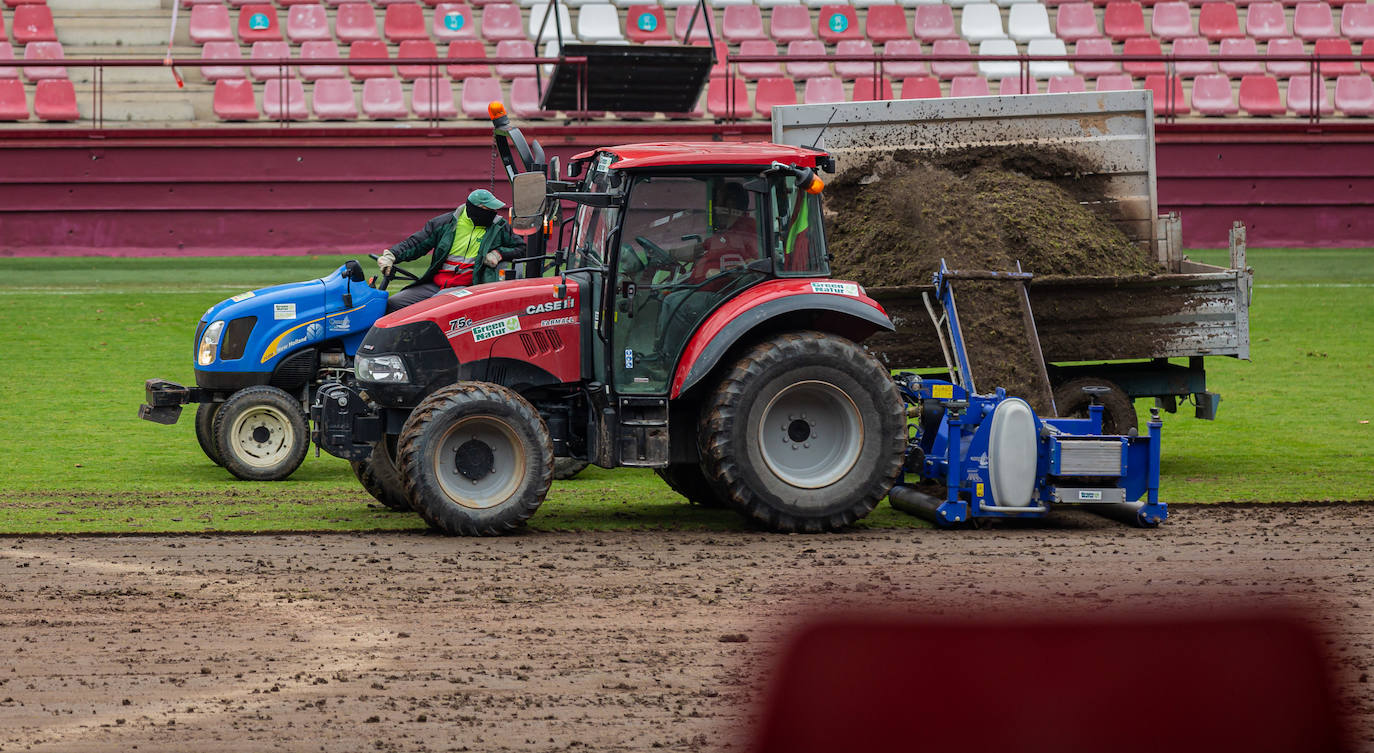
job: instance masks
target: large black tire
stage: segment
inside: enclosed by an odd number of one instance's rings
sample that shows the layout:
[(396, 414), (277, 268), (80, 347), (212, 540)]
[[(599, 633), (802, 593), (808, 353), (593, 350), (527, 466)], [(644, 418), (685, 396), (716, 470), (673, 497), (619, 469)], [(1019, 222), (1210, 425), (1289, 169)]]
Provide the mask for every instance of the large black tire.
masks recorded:
[(213, 419), (213, 434), (216, 448), (225, 468), (241, 480), (276, 481), (289, 477), (303, 461), (310, 443), (307, 417), (299, 401), (281, 389), (270, 386), (254, 386), (238, 391), (222, 404)]
[(1060, 417), (1088, 417), (1091, 396), (1083, 391), (1083, 387), (1106, 387), (1108, 392), (1096, 396), (1098, 402), (1103, 408), (1103, 433), (1109, 435), (1125, 435), (1138, 428), (1137, 415), (1132, 401), (1122, 388), (1109, 380), (1093, 377), (1086, 377), (1072, 380), (1061, 385), (1054, 392), (1055, 406)]
[(388, 508), (396, 511), (411, 512), (413, 509), (407, 497), (398, 472), (395, 467), (384, 442), (373, 443), (372, 453), (367, 459), (359, 461), (349, 461), (355, 476), (368, 493)]
[(404, 424), (398, 447), (398, 465), (407, 495), (416, 511), (431, 525), (452, 535), (498, 535), (519, 528), (541, 505), (552, 483), (554, 457), (548, 429), (534, 407), (517, 393), (499, 385), (477, 382), (461, 382), (436, 391), (419, 404)]
[(223, 466), (224, 462), (219, 454), (214, 438), (213, 429), (214, 418), (220, 407), (220, 403), (209, 402), (199, 404), (196, 413), (194, 422), (196, 437), (199, 445), (207, 457), (217, 465)]
[(675, 492), (694, 504), (709, 508), (725, 508), (730, 506), (727, 501), (718, 496), (697, 464), (675, 464), (664, 468), (655, 469), (656, 474)]
[(901, 471), (905, 445), (906, 425), (904, 404), (887, 369), (859, 345), (838, 336), (809, 331), (776, 336), (748, 350), (728, 371), (704, 406), (699, 441), (703, 471), (712, 488), (749, 519), (769, 529), (784, 532), (816, 532), (840, 529), (867, 515), (885, 497)]
[(556, 480), (568, 480), (574, 478), (589, 466), (589, 462), (572, 458), (562, 457), (555, 459), (553, 477)]

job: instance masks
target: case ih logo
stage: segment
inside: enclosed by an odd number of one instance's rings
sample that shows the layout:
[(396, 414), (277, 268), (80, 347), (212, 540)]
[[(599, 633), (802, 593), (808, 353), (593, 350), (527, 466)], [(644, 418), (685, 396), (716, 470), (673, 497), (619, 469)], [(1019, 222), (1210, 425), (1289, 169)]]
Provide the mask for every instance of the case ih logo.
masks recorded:
[(570, 297), (565, 299), (553, 301), (541, 304), (531, 305), (525, 309), (525, 314), (529, 315), (550, 313), (567, 309), (571, 309), (575, 307), (575, 298)]

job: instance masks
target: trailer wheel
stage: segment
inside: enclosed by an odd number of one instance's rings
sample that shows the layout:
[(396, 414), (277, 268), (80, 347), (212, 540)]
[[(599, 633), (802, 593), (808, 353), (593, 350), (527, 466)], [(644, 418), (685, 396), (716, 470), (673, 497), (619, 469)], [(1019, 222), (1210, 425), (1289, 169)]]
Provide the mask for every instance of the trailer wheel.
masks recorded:
[(816, 532), (840, 529), (867, 515), (886, 495), (901, 471), (905, 441), (905, 408), (890, 374), (871, 354), (847, 339), (817, 331), (778, 335), (748, 350), (730, 369), (705, 405), (699, 438), (703, 472), (714, 490), (747, 517), (771, 530)]
[(655, 469), (655, 473), (667, 484), (670, 489), (688, 500), (689, 503), (708, 508), (724, 508), (730, 506), (714, 490), (697, 464), (676, 464), (663, 468)]
[(305, 457), (310, 438), (306, 416), (298, 400), (279, 388), (270, 386), (254, 386), (236, 392), (222, 404), (213, 419), (213, 433), (216, 448), (225, 468), (241, 480), (274, 481), (287, 478), (297, 469)]
[(220, 466), (224, 465), (215, 442), (213, 431), (213, 421), (221, 403), (210, 402), (206, 403), (200, 403), (197, 409), (194, 422), (196, 437), (199, 445), (205, 454), (211, 461)]
[(1055, 405), (1061, 417), (1087, 418), (1091, 402), (1089, 394), (1083, 391), (1083, 387), (1105, 387), (1109, 391), (1096, 396), (1103, 409), (1103, 433), (1109, 435), (1125, 435), (1138, 428), (1137, 416), (1132, 400), (1123, 389), (1113, 382), (1098, 377), (1085, 377), (1066, 382), (1054, 390)]
[(553, 449), (546, 425), (531, 404), (513, 390), (490, 383), (462, 382), (438, 390), (422, 401), (406, 421), (398, 445), (398, 464), (405, 489), (416, 511), (431, 525), (453, 535), (497, 535), (519, 528), (541, 505), (553, 480)]
[(570, 458), (564, 457), (555, 459), (553, 476), (554, 480), (568, 480), (574, 478), (589, 466), (589, 462)]
[(412, 507), (407, 497), (398, 472), (388, 452), (385, 442), (375, 442), (370, 457), (360, 461), (350, 461), (354, 474), (366, 491), (378, 501), (391, 510), (406, 512), (412, 512)]

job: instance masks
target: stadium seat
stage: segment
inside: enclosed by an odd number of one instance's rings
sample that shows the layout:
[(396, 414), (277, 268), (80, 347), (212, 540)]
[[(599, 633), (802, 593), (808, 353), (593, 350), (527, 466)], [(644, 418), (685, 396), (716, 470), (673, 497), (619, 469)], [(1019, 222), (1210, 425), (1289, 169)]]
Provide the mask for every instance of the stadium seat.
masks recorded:
[(1095, 85), (1095, 91), (1125, 91), (1134, 89), (1134, 78), (1128, 74), (1122, 73), (1115, 73), (1113, 74), (1106, 74), (1098, 76)]
[(372, 5), (365, 3), (350, 3), (339, 6), (335, 18), (335, 33), (339, 40), (346, 43), (375, 40), (381, 39), (378, 31), (377, 20)]
[[(1030, 76), (1035, 79), (1046, 79), (1056, 76), (1067, 76), (1073, 73), (1068, 61), (1057, 60), (1032, 60), (1029, 65)], [(1034, 39), (1027, 43), (1026, 53), (1032, 57), (1067, 57), (1067, 51), (1063, 40), (1057, 39)]]
[(951, 8), (947, 5), (938, 4), (936, 5), (923, 5), (916, 8), (913, 27), (916, 38), (922, 41), (931, 42), (938, 40), (959, 38), (958, 28), (955, 22)]
[(511, 81), (511, 111), (516, 117), (528, 119), (545, 119), (554, 117), (556, 113), (539, 108), (542, 97), (539, 87), (539, 80), (534, 77), (525, 77)]
[(1293, 31), (1296, 36), (1306, 41), (1310, 41), (1338, 36), (1330, 6), (1325, 2), (1301, 2), (1294, 8), (1293, 21)]
[(987, 80), (981, 76), (971, 75), (973, 76), (958, 76), (951, 80), (950, 87), (950, 97), (990, 96), (991, 92)]
[[(829, 63), (824, 61), (795, 61), (789, 60), (784, 68), (787, 75), (795, 80), (807, 80), (813, 78), (832, 76), (832, 71)], [(788, 43), (786, 54), (790, 59), (798, 56), (817, 56), (826, 54), (826, 47), (821, 41), (813, 40), (799, 40)]]
[(741, 43), (747, 41), (765, 40), (769, 38), (764, 29), (763, 19), (761, 10), (756, 5), (733, 5), (725, 8), (723, 12), (723, 20), (721, 24), (722, 34), (727, 41), (734, 43)]
[(244, 4), (239, 10), (237, 31), (240, 41), (245, 44), (251, 44), (258, 41), (278, 41), (282, 39), (282, 34), (279, 25), (276, 10), (272, 5), (264, 3)]
[[(760, 79), (781, 77), (783, 73), (781, 64), (776, 62), (762, 62), (748, 63), (742, 62), (737, 65), (737, 72), (746, 79), (752, 81)], [(779, 52), (773, 42), (765, 40), (748, 40), (741, 43), (739, 50), (740, 55), (776, 56)]]
[[(1313, 52), (1317, 57), (1346, 56), (1353, 55), (1353, 50), (1350, 40), (1343, 38), (1316, 39)], [(1342, 76), (1355, 74), (1359, 72), (1358, 64), (1353, 61), (1330, 61), (1321, 63), (1319, 73), (1324, 76)]]
[[(746, 83), (738, 77), (717, 77), (710, 80), (707, 93), (707, 111), (716, 118), (748, 118), (750, 113), (748, 90)], [(730, 81), (733, 81), (733, 100), (731, 96)]]
[(373, 120), (395, 120), (404, 119), (408, 116), (402, 84), (397, 78), (371, 78), (364, 82), (361, 99), (361, 108), (363, 115)]
[(353, 85), (345, 78), (325, 78), (316, 81), (312, 88), (312, 110), (315, 116), (322, 120), (356, 120), (358, 114), (356, 105)]
[(1001, 39), (1007, 37), (1002, 25), (1001, 9), (995, 3), (969, 3), (963, 8), (960, 26), (960, 35), (971, 44), (979, 43), (991, 39)]
[(1313, 91), (1313, 83), (1315, 80), (1316, 108), (1323, 115), (1331, 115), (1334, 111), (1328, 93), (1325, 78), (1314, 78), (1308, 75), (1293, 75), (1288, 82), (1286, 103), (1288, 110), (1298, 117), (1309, 117), (1314, 114)]
[(72, 81), (64, 79), (46, 79), (38, 81), (35, 90), (33, 105), (33, 114), (41, 120), (67, 122), (79, 120), (79, 113)]
[(537, 3), (530, 6), (528, 22), (528, 38), (540, 43), (559, 39), (559, 31), (560, 27), (564, 40), (573, 37), (573, 24), (567, 7), (560, 2), (553, 6), (557, 8), (557, 14), (549, 12), (550, 3)]
[[(1311, 68), (1309, 62), (1298, 60), (1290, 61), (1272, 60), (1265, 63), (1267, 71), (1281, 79), (1310, 72)], [(1304, 45), (1300, 40), (1288, 38), (1270, 40), (1266, 45), (1266, 57), (1282, 56), (1305, 55)]]
[(1152, 12), (1151, 31), (1155, 37), (1165, 40), (1196, 36), (1197, 32), (1193, 25), (1192, 10), (1186, 0), (1171, 0), (1154, 4)]
[(1374, 73), (1374, 40), (1365, 40), (1361, 45), (1361, 50), (1360, 54), (1367, 59), (1362, 64), (1362, 68), (1365, 73)]
[(663, 9), (655, 5), (635, 5), (626, 12), (626, 36), (631, 42), (640, 43), (671, 40)]
[(1239, 108), (1251, 116), (1280, 116), (1286, 114), (1286, 109), (1280, 98), (1277, 79), (1263, 74), (1250, 74), (1242, 77), (1239, 88)]
[(298, 79), (284, 79), (280, 78), (265, 83), (262, 88), (263, 96), (262, 100), (264, 117), (270, 120), (280, 121), (285, 120), (305, 120), (309, 114), (306, 103), (303, 84)]
[(19, 70), (17, 66), (5, 65), (4, 63), (15, 60), (15, 58), (12, 46), (8, 41), (0, 41), (0, 79), (15, 79), (19, 78)]
[(1207, 2), (1200, 6), (1198, 24), (1200, 34), (1212, 41), (1217, 41), (1233, 38), (1240, 38), (1246, 36), (1240, 27), (1237, 7), (1232, 2)]
[[(397, 57), (398, 61), (402, 59), (431, 59), (439, 57), (435, 43), (427, 38), (423, 40), (407, 40), (400, 43)], [(398, 64), (397, 71), (400, 78), (404, 81), (409, 81), (420, 78), (441, 75), (441, 66), (423, 64), (403, 65)]]
[[(201, 60), (242, 61), (243, 57), (239, 45), (234, 42), (217, 41), (206, 43), (202, 48)], [(229, 78), (243, 78), (245, 74), (243, 65), (201, 65), (201, 72), (204, 79), (211, 82)]]
[(842, 102), (847, 101), (843, 82), (838, 77), (815, 77), (807, 80), (803, 93), (803, 103), (808, 104), (825, 104)]
[(1362, 41), (1367, 39), (1374, 38), (1374, 5), (1367, 3), (1356, 3), (1343, 6), (1341, 14), (1341, 34), (1353, 41)]
[[(479, 40), (460, 40), (450, 43), (447, 52), (447, 57), (451, 59), (473, 59), (486, 57), (486, 46)], [(492, 73), (489, 65), (476, 63), (448, 64), (446, 72), (451, 79), (482, 78), (490, 77)]]
[[(581, 8), (586, 6), (599, 5), (606, 5), (616, 7), (608, 0), (559, 0), (571, 8)], [(424, 0), (429, 3), (432, 0)]]
[[(27, 61), (50, 60), (61, 60), (65, 58), (61, 42), (34, 42), (25, 46), (23, 58)], [(54, 79), (64, 79), (68, 77), (66, 66), (48, 66), (38, 67), (26, 66), (23, 70), (24, 78), (31, 81)]]
[(835, 44), (841, 41), (859, 39), (863, 37), (856, 13), (852, 7), (847, 5), (826, 5), (820, 11), (817, 18), (817, 28), (820, 38), (828, 44)]
[(895, 99), (891, 81), (885, 77), (878, 77), (866, 76), (855, 79), (852, 91), (852, 101), (878, 101)]
[(250, 66), (250, 75), (253, 80), (260, 82), (285, 77), (290, 78), (295, 76), (294, 71), (291, 67), (273, 63), (261, 63), (266, 60), (291, 59), (291, 49), (289, 44), (283, 41), (259, 41), (252, 45), (250, 58), (256, 63)]
[(618, 10), (608, 3), (584, 5), (579, 11), (577, 22), (577, 36), (580, 41), (591, 43), (622, 43), (626, 41), (620, 27), (620, 15)]
[(393, 43), (398, 43), (409, 40), (429, 40), (429, 34), (426, 26), (422, 8), (419, 4), (408, 3), (390, 5), (386, 8), (383, 25), (383, 32), (386, 39)]
[[(1209, 42), (1204, 38), (1200, 37), (1178, 38), (1172, 43), (1171, 54), (1178, 56), (1209, 56), (1211, 52)], [(1186, 78), (1215, 73), (1216, 69), (1215, 63), (1203, 61), (1177, 61), (1175, 65), (1175, 72), (1182, 77)]]
[[(884, 62), (883, 71), (895, 79), (904, 79), (912, 77), (920, 77), (928, 75), (928, 64), (922, 60), (899, 61)], [(884, 57), (903, 56), (914, 56), (922, 54), (922, 43), (918, 40), (906, 39), (892, 41), (885, 44), (882, 53)]]
[(259, 117), (252, 83), (246, 79), (222, 79), (215, 83), (212, 101), (212, 109), (219, 119), (232, 121), (255, 120)]
[(941, 87), (938, 79), (931, 76), (914, 76), (903, 78), (900, 90), (901, 99), (941, 98), (942, 94)]
[(865, 18), (865, 35), (876, 44), (881, 44), (893, 41), (912, 39), (912, 34), (905, 9), (898, 5), (876, 5), (867, 10)]
[(1374, 115), (1374, 81), (1367, 75), (1358, 74), (1341, 76), (1336, 80), (1335, 95), (1335, 107), (1347, 116), (1366, 117)]
[[(717, 38), (714, 47), (714, 51), (713, 58), (715, 62), (709, 73), (710, 76), (722, 76), (728, 74), (727, 58), (729, 54), (729, 46), (724, 40)], [(706, 46), (705, 39), (694, 43), (694, 46)]]
[(1000, 96), (1006, 96), (1038, 93), (1038, 84), (1033, 79), (1029, 83), (1028, 89), (1020, 76), (1004, 77), (998, 81), (997, 88), (997, 94)]
[(312, 41), (332, 40), (327, 13), (322, 5), (314, 4), (307, 5), (292, 5), (287, 12), (286, 35), (287, 39), (296, 44)]
[(1186, 100), (1182, 79), (1176, 76), (1172, 77), (1163, 75), (1151, 75), (1144, 78), (1144, 88), (1153, 92), (1154, 109), (1155, 115), (1185, 115), (1189, 113), (1190, 107)]
[[(307, 41), (300, 46), (300, 59), (308, 60), (334, 61), (340, 58), (337, 46), (332, 40), (326, 41)], [(341, 65), (332, 64), (322, 65), (301, 65), (298, 70), (301, 77), (308, 82), (327, 78), (339, 78), (344, 76), (345, 72)]]
[(1113, 0), (1107, 3), (1103, 16), (1103, 26), (1105, 34), (1109, 37), (1117, 41), (1140, 37), (1148, 37), (1149, 33), (1144, 25), (1143, 10), (1141, 4), (1132, 0)]
[(1047, 93), (1074, 93), (1087, 91), (1084, 77), (1076, 75), (1068, 75), (1066, 76), (1054, 76), (1049, 79), (1047, 87)]
[[(25, 4), (15, 7), (11, 21), (11, 34), (15, 44), (27, 44), (33, 42), (58, 42), (51, 10), (44, 4)], [(35, 112), (38, 108), (40, 102), (35, 95)]]
[(25, 90), (21, 81), (14, 78), (0, 79), (0, 121), (10, 122), (28, 120), (29, 114)]
[[(1119, 73), (1121, 69), (1120, 63), (1114, 60), (1075, 60), (1073, 66), (1075, 71), (1086, 78), (1095, 78), (1102, 75), (1110, 75)], [(1080, 39), (1075, 45), (1074, 55), (1079, 56), (1111, 56), (1115, 54), (1113, 48), (1112, 42), (1105, 38)]]
[[(709, 12), (704, 14), (697, 12), (696, 6), (682, 6), (675, 9), (673, 38), (680, 43), (706, 43), (713, 36), (719, 40), (719, 33), (715, 27), (714, 16)], [(688, 40), (689, 26), (691, 38)], [(708, 35), (708, 25), (711, 31)]]
[(1098, 24), (1096, 12), (1091, 2), (1062, 3), (1057, 9), (1056, 26), (1057, 36), (1067, 42), (1075, 42), (1080, 40), (1097, 38), (1102, 35)]
[(1224, 74), (1210, 73), (1198, 76), (1194, 79), (1192, 91), (1192, 108), (1200, 114), (1211, 116), (1236, 114), (1239, 110), (1233, 95), (1231, 80)]
[(758, 116), (767, 119), (771, 119), (772, 107), (776, 105), (790, 105), (797, 104), (796, 86), (792, 79), (784, 77), (761, 78), (755, 85), (755, 111)]
[(501, 84), (496, 78), (481, 78), (473, 77), (464, 80), (460, 97), (460, 109), (466, 116), (476, 119), (488, 119), (487, 108), (488, 104), (495, 100), (500, 100), (504, 97)]
[(1254, 56), (1258, 54), (1257, 47), (1255, 40), (1246, 38), (1223, 39), (1220, 44), (1219, 54), (1221, 59), (1218, 65), (1221, 72), (1233, 77), (1255, 74), (1262, 74), (1264, 70), (1264, 63), (1253, 60), (1227, 60), (1228, 57)]
[(234, 37), (227, 7), (218, 4), (208, 5), (196, 5), (192, 7), (189, 22), (189, 35), (193, 42), (200, 44), (211, 42), (234, 41)]
[[(835, 74), (846, 80), (851, 80), (863, 76), (873, 76), (875, 72), (875, 63), (865, 61), (835, 61), (834, 66)], [(865, 39), (845, 40), (838, 43), (835, 50), (836, 56), (855, 55), (876, 56), (875, 51), (871, 43)]]
[[(1126, 56), (1135, 55), (1162, 56), (1162, 46), (1159, 40), (1152, 38), (1136, 38), (1127, 40), (1123, 45), (1122, 53)], [(1122, 66), (1124, 71), (1136, 77), (1142, 77), (1152, 75), (1163, 75), (1166, 71), (1166, 64), (1161, 61), (1137, 61), (1123, 60)]]
[(464, 3), (441, 3), (435, 6), (431, 27), (431, 36), (436, 40), (444, 42), (477, 38), (477, 27), (472, 10)]
[(1246, 27), (1247, 35), (1257, 40), (1266, 40), (1289, 37), (1290, 33), (1282, 4), (1276, 1), (1252, 2), (1247, 8)]
[(772, 9), (770, 19), (770, 33), (773, 39), (780, 43), (787, 43), (800, 40), (809, 40), (818, 38), (812, 26), (811, 15), (806, 7), (799, 5), (781, 5)]
[[(380, 40), (361, 40), (354, 42), (350, 45), (348, 57), (352, 59), (378, 59), (389, 58), (388, 49), (385, 43)], [(349, 73), (354, 80), (366, 80), (372, 78), (390, 78), (393, 74), (390, 65), (364, 64), (363, 65), (349, 65)]]
[(499, 42), (509, 40), (527, 40), (524, 25), (524, 20), (519, 6), (511, 3), (494, 3), (483, 6), (481, 18), (480, 37), (488, 42)]
[[(1015, 61), (978, 61), (978, 68), (979, 74), (991, 80), (999, 80), (1003, 78), (1020, 76), (1021, 64)], [(1009, 39), (992, 39), (979, 42), (978, 56), (1013, 56), (1019, 54), (1016, 43)]]
[[(976, 75), (976, 68), (973, 61), (946, 61), (932, 60), (931, 65), (932, 73), (941, 79), (951, 79), (961, 76)], [(961, 39), (943, 39), (934, 41), (932, 48), (932, 54), (936, 56), (947, 55), (970, 55), (971, 51), (968, 41)]]
[(1048, 14), (1046, 7), (1038, 2), (1027, 2), (1014, 5), (1010, 7), (1007, 25), (1007, 32), (1010, 37), (1018, 42), (1027, 42), (1033, 39), (1042, 39), (1053, 38), (1055, 35), (1050, 26)]
[[(497, 44), (496, 51), (496, 58), (536, 58), (534, 44), (528, 40), (519, 40), (505, 40)], [(505, 63), (495, 65), (495, 71), (498, 77), (504, 80), (536, 76), (535, 66), (531, 64)]]

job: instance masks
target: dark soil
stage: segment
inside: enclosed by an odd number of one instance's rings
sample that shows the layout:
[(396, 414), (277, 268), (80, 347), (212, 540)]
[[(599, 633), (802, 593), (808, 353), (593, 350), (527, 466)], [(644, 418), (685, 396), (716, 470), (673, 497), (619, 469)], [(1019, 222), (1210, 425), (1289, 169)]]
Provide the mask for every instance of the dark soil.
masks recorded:
[[(1014, 283), (961, 280), (953, 283), (960, 322), (976, 391), (985, 394), (1000, 386), (1011, 395), (1024, 398), (1039, 415), (1054, 415), (1052, 391), (1046, 376), (1040, 351), (1027, 329), (1022, 286)], [(963, 305), (967, 301), (977, 302), (976, 306)]]

